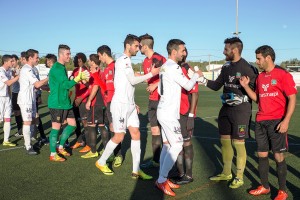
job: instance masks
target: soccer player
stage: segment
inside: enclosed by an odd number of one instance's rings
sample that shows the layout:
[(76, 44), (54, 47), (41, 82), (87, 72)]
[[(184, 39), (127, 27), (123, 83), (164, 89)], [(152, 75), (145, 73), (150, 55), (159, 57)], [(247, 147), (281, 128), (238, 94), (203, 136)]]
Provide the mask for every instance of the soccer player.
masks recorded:
[(21, 112), (23, 121), (23, 125), (22, 129), (24, 138), (24, 142), (26, 150), (27, 150), (27, 154), (31, 155), (35, 155), (38, 153), (31, 147), (31, 135), (30, 126), (35, 124), (35, 120), (37, 111), (36, 104), (36, 90), (48, 82), (48, 78), (43, 80), (39, 81), (36, 75), (34, 74), (33, 69), (38, 63), (39, 59), (39, 51), (32, 49), (26, 51), (25, 59), (26, 57), (26, 64), (22, 68), (20, 72), (20, 76), (19, 80), (20, 84), (20, 89), (17, 102), (20, 107)]
[(158, 74), (159, 68), (152, 68), (151, 73), (141, 76), (135, 76), (132, 66), (130, 58), (136, 55), (139, 50), (139, 45), (140, 39), (136, 36), (130, 34), (126, 36), (124, 43), (124, 54), (117, 59), (115, 66), (115, 77), (114, 81), (115, 93), (112, 99), (110, 108), (112, 113), (114, 135), (107, 144), (105, 150), (100, 158), (96, 163), (96, 167), (100, 169), (105, 175), (113, 175), (113, 171), (106, 165), (106, 161), (113, 152), (119, 143), (123, 141), (127, 127), (129, 131), (132, 139), (131, 142), (131, 149), (133, 166), (132, 173), (132, 178), (152, 179), (152, 178), (139, 169), (141, 152), (140, 141), (139, 120), (134, 97), (135, 85), (144, 81)]
[(91, 54), (89, 57), (89, 64), (91, 77), (89, 83), (89, 88), (86, 95), (88, 99), (86, 103), (86, 108), (88, 112), (87, 115), (87, 130), (85, 134), (86, 138), (86, 144), (92, 149), (86, 154), (80, 157), (85, 158), (89, 158), (98, 157), (98, 153), (96, 149), (98, 125), (101, 132), (102, 143), (105, 149), (107, 143), (109, 139), (109, 134), (105, 127), (105, 107), (104, 94), (106, 90), (106, 85), (101, 79), (100, 75), (101, 71), (99, 66), (100, 64), (99, 56), (96, 54)]
[[(194, 155), (192, 142), (191, 138), (193, 133), (194, 127), (194, 120), (197, 107), (198, 99), (198, 84), (194, 84), (196, 85), (191, 89), (193, 90), (188, 91), (184, 89), (181, 90), (180, 112), (180, 116), (179, 123), (180, 121), (181, 132), (183, 139), (183, 150), (179, 154), (177, 160), (177, 167), (179, 174), (178, 178), (173, 179), (175, 183), (180, 185), (189, 183), (193, 181), (192, 171), (193, 159)], [(186, 61), (187, 55), (188, 53), (186, 49), (186, 54), (181, 62), (178, 63), (181, 67), (183, 73), (188, 79), (188, 71), (190, 70), (195, 71)]]
[(249, 87), (250, 78), (247, 76), (242, 76), (240, 82), (243, 87), (251, 99), (257, 103), (259, 109), (256, 116), (255, 133), (255, 137), (257, 144), (257, 148), (259, 160), (258, 165), (258, 169), (262, 185), (256, 189), (248, 191), (250, 194), (256, 196), (270, 193), (270, 187), (268, 181), (269, 164), (268, 155), (269, 150), (272, 149), (275, 159), (277, 167), (277, 173), (279, 185), (279, 190), (275, 200), (284, 200), (288, 198), (286, 187), (287, 166), (285, 161), (284, 154), (288, 149), (287, 142), (287, 133), (290, 120), (295, 109), (297, 89), (292, 76), (288, 71), (274, 64), (275, 60), (275, 53), (272, 47), (265, 45), (256, 49), (256, 63), (261, 70), (264, 70), (257, 76), (255, 92)]
[[(18, 131), (15, 135), (16, 136), (22, 136), (22, 124), (23, 122), (19, 105), (17, 103), (18, 94), (20, 89), (20, 85), (18, 81), (14, 82), (11, 87), (12, 96), (11, 102), (12, 100), (12, 106)], [(12, 57), (12, 71), (16, 72), (15, 73), (15, 75), (19, 75), (21, 68), (18, 63), (19, 59), (17, 55), (13, 54)], [(23, 57), (25, 57), (25, 51), (23, 54)]]
[[(149, 91), (148, 117), (150, 124), (151, 128), (152, 140), (152, 148), (153, 158), (148, 162), (140, 166), (144, 168), (159, 167), (159, 160), (161, 149), (161, 137), (159, 125), (157, 118), (157, 108), (159, 101), (159, 95), (157, 91), (157, 88), (159, 80), (159, 76), (157, 75), (147, 80), (148, 86), (147, 91)], [(154, 44), (154, 38), (150, 35), (146, 34), (139, 37), (141, 41), (140, 44), (140, 50), (141, 54), (145, 55), (146, 57), (143, 62), (142, 66), (143, 66), (144, 74), (148, 74), (153, 66), (159, 67), (166, 62), (166, 59), (158, 53), (154, 52), (153, 48)], [(151, 87), (155, 87), (154, 88), (150, 90)]]
[(158, 120), (161, 125), (161, 130), (163, 142), (163, 145), (160, 157), (160, 164), (159, 177), (155, 183), (158, 188), (166, 194), (172, 196), (176, 195), (172, 189), (179, 188), (179, 185), (172, 183), (168, 178), (168, 173), (173, 166), (179, 154), (183, 148), (183, 138), (181, 133), (181, 129), (179, 121), (180, 117), (180, 109), (181, 89), (183, 88), (188, 91), (192, 89), (200, 75), (199, 71), (195, 73), (190, 80), (184, 75), (181, 68), (177, 63), (182, 61), (186, 53), (185, 43), (181, 40), (177, 39), (171, 39), (167, 45), (168, 59), (162, 67), (161, 67), (159, 75), (160, 81), (158, 87), (158, 91), (160, 95), (160, 98), (157, 111), (157, 116)]
[(60, 162), (65, 161), (65, 158), (60, 157), (56, 152), (56, 143), (58, 138), (58, 134), (62, 124), (66, 120), (68, 125), (64, 129), (61, 137), (59, 146), (57, 152), (63, 156), (71, 156), (63, 147), (66, 141), (76, 128), (76, 123), (69, 94), (69, 90), (76, 84), (82, 80), (89, 80), (89, 73), (86, 69), (85, 71), (79, 70), (78, 74), (73, 80), (69, 80), (66, 72), (65, 64), (69, 62), (71, 54), (69, 46), (61, 44), (58, 48), (58, 62), (54, 63), (50, 70), (49, 75), (49, 81), (50, 93), (48, 99), (48, 106), (50, 111), (52, 124), (52, 129), (50, 133), (50, 161), (56, 161)]
[[(106, 85), (106, 90), (107, 88), (104, 98), (105, 98), (106, 106), (106, 114), (108, 121), (109, 125), (109, 129), (113, 136), (114, 132), (114, 131), (112, 123), (112, 116), (110, 108), (111, 102), (115, 91), (114, 86), (115, 63), (115, 62), (112, 57), (112, 53), (110, 48), (106, 45), (102, 45), (97, 49), (97, 53), (101, 62), (105, 64), (106, 64), (106, 68), (104, 70), (102, 80), (103, 78)], [(114, 151), (114, 156), (115, 154), (113, 165), (114, 167), (118, 167), (122, 165), (123, 159), (121, 152), (121, 143), (119, 143), (117, 147), (116, 147)], [(107, 141), (105, 144), (107, 143), (109, 139), (109, 136), (103, 135), (103, 131), (106, 133), (104, 129), (102, 129), (106, 127), (99, 127), (102, 128), (101, 133), (101, 139)]]
[(0, 68), (0, 78), (1, 76), (0, 83), (0, 123), (4, 122), (3, 128), (4, 136), (3, 145), (12, 147), (16, 146), (16, 144), (9, 142), (9, 138), (11, 126), (11, 109), (12, 107), (10, 93), (10, 86), (14, 83), (19, 80), (19, 75), (15, 75), (14, 72), (12, 74), (10, 69), (12, 66), (12, 61), (13, 57), (10, 55), (3, 55), (2, 60), (2, 65)]
[(57, 57), (53, 54), (47, 54), (45, 57), (45, 64), (47, 68), (51, 68), (54, 64), (56, 61), (57, 63)]
[[(79, 83), (75, 85), (75, 97), (73, 105), (73, 111), (75, 115), (76, 123), (76, 128), (75, 132), (77, 137), (76, 143), (70, 148), (75, 149), (84, 146), (85, 147), (78, 152), (85, 153), (90, 151), (90, 147), (86, 145), (85, 146), (84, 138), (83, 133), (82, 135), (80, 121), (82, 122), (84, 128), (84, 132), (87, 132), (87, 113), (86, 106), (85, 106), (87, 98), (82, 96), (85, 92), (87, 92), (88, 88), (83, 82), (79, 82)], [(84, 70), (88, 70), (85, 64), (87, 60), (86, 55), (83, 53), (77, 53), (75, 57), (74, 58), (74, 64), (75, 68), (71, 74), (71, 78), (77, 76), (80, 69)]]
[(200, 77), (199, 81), (209, 88), (216, 91), (223, 87), (223, 93), (221, 97), (223, 105), (219, 113), (218, 120), (218, 127), (222, 146), (221, 149), (224, 166), (223, 167), (223, 171), (219, 174), (209, 178), (213, 181), (220, 181), (224, 180), (228, 181), (232, 179), (231, 166), (234, 153), (232, 145), (234, 146), (237, 152), (236, 165), (237, 171), (236, 176), (230, 184), (229, 187), (234, 189), (238, 188), (244, 184), (243, 177), (247, 157), (245, 145), (245, 138), (249, 138), (249, 125), (251, 118), (252, 103), (247, 94), (240, 84), (239, 79), (243, 76), (250, 76), (250, 87), (254, 90), (255, 81), (257, 74), (257, 69), (253, 67), (244, 59), (241, 56), (243, 45), (242, 41), (236, 37), (228, 38), (224, 41), (225, 45), (223, 53), (227, 62), (222, 68), (221, 73), (216, 80), (207, 80), (204, 76)]

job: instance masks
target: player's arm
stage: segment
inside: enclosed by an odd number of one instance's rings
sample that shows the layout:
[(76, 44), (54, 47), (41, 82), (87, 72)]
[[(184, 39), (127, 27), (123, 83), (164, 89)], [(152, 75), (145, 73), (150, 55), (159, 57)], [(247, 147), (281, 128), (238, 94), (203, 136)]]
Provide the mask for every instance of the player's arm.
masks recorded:
[(39, 88), (46, 84), (47, 82), (48, 84), (48, 77), (44, 79), (43, 80), (34, 82), (34, 86), (35, 88)]
[(287, 96), (288, 101), (287, 102), (287, 109), (286, 114), (283, 120), (278, 124), (277, 129), (279, 133), (287, 133), (289, 125), (290, 120), (295, 109), (296, 103), (296, 94), (292, 94), (292, 95)]
[(189, 91), (193, 88), (198, 79), (200, 75), (200, 72), (199, 71), (195, 72), (191, 78), (192, 79), (188, 79), (182, 72), (180, 68), (180, 73), (179, 73), (175, 71), (174, 76), (174, 78), (175, 82), (176, 82), (182, 87), (186, 90)]
[(251, 99), (257, 103), (258, 100), (256, 92), (254, 92), (250, 86), (250, 78), (247, 76), (242, 76), (239, 81), (240, 81), (241, 86), (244, 88), (247, 94)]
[(127, 79), (131, 84), (131, 85), (135, 85), (144, 81), (158, 74), (159, 72), (159, 68), (155, 68), (153, 67), (150, 73), (147, 74), (142, 76), (136, 76), (135, 77), (134, 72), (131, 66), (131, 65), (126, 65), (125, 70), (126, 75)]
[(91, 90), (90, 94), (86, 103), (86, 109), (89, 110), (90, 110), (91, 103), (92, 101), (95, 97), (99, 88), (99, 86), (97, 85), (93, 85)]
[(19, 77), (19, 75), (18, 75), (13, 78), (9, 80), (3, 82), (8, 86), (10, 86), (17, 81), (18, 81)]

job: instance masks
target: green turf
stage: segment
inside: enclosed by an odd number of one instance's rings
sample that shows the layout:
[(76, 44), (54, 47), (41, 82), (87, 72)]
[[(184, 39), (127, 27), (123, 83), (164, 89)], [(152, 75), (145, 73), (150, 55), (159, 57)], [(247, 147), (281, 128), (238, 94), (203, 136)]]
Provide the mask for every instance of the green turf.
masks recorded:
[[(38, 156), (29, 156), (25, 154), (23, 139), (20, 140), (12, 136), (10, 141), (17, 142), (19, 148), (13, 149), (0, 145), (0, 191), (0, 199), (156, 199), (171, 199), (171, 197), (166, 197), (154, 187), (154, 180), (148, 181), (134, 180), (130, 177), (132, 165), (130, 147), (129, 149), (130, 139), (127, 134), (122, 148), (126, 154), (125, 161), (121, 167), (114, 169), (116, 175), (110, 176), (105, 176), (94, 166), (96, 159), (82, 159), (78, 150), (74, 150), (72, 155), (65, 163), (57, 163), (49, 162), (49, 146), (44, 146)], [(257, 185), (259, 180), (257, 168), (257, 159), (255, 151), (256, 146), (253, 139), (249, 139), (246, 144), (248, 157), (245, 173), (245, 185), (238, 189), (228, 189), (228, 182), (211, 182), (208, 178), (221, 170), (222, 166), (216, 119), (221, 105), (219, 97), (221, 91), (213, 92), (201, 86), (199, 95), (198, 114), (193, 140), (195, 155), (193, 173), (195, 181), (176, 190), (177, 197), (172, 199), (254, 199), (273, 199), (277, 192), (276, 165), (272, 156), (270, 156), (270, 173), (269, 177), (272, 191), (270, 195), (255, 198), (247, 194), (247, 190)], [(290, 151), (285, 155), (288, 167), (287, 185), (290, 199), (300, 199), (300, 164), (299, 160), (300, 152), (300, 137), (299, 128), (300, 114), (299, 109), (300, 95), (297, 95), (298, 104), (290, 125), (289, 132)], [(141, 107), (140, 121), (141, 119), (142, 150), (145, 160), (149, 160), (151, 156), (151, 139), (146, 115), (148, 101), (144, 83), (136, 88), (136, 103)], [(47, 94), (43, 93), (44, 102), (41, 106), (40, 112), (47, 135), (50, 130), (50, 117), (47, 106)], [(157, 178), (158, 172), (154, 169), (145, 171)], [(12, 135), (16, 132), (16, 126), (13, 119), (12, 126)], [(3, 133), (1, 124), (0, 143), (3, 139)], [(256, 114), (257, 106), (254, 105), (252, 114)], [(235, 165), (233, 165), (233, 173), (235, 170)]]

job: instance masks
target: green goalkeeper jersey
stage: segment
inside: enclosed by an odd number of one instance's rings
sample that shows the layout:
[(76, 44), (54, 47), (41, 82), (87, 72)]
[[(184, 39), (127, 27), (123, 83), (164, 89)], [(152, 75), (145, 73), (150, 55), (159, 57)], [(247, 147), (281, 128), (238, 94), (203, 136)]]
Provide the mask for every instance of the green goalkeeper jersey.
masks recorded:
[(67, 110), (72, 108), (71, 100), (69, 96), (69, 90), (77, 83), (73, 80), (69, 80), (67, 74), (67, 72), (65, 66), (58, 62), (56, 62), (51, 68), (49, 74), (49, 81), (50, 93), (48, 99), (48, 107), (54, 109), (62, 109)]

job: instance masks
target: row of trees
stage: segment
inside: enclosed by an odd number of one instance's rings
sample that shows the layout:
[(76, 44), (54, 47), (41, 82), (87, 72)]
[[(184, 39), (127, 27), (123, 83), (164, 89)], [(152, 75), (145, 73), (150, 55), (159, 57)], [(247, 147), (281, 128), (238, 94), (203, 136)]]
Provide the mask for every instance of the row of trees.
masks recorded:
[[(196, 61), (188, 61), (188, 63), (192, 66), (198, 66), (200, 70), (204, 71), (208, 71), (206, 69), (207, 64), (208, 66), (209, 64), (209, 62), (207, 61), (200, 62)], [(291, 60), (281, 62), (280, 66), (286, 68), (286, 66), (300, 66), (300, 60), (296, 59), (298, 58), (292, 58), (294, 59), (289, 59)], [(132, 64), (134, 71), (139, 71), (137, 72), (143, 71), (142, 68), (142, 63), (134, 63)], [(72, 57), (70, 61), (66, 66), (67, 70), (73, 70), (74, 68), (74, 64), (73, 59)], [(217, 61), (211, 61), (210, 63), (213, 64), (224, 64), (225, 62), (225, 60), (219, 60)], [(45, 62), (45, 57), (41, 57), (39, 62), (40, 64), (44, 64)], [(0, 55), (0, 60), (2, 66), (2, 55)], [(255, 66), (257, 65), (254, 63), (250, 63)]]

